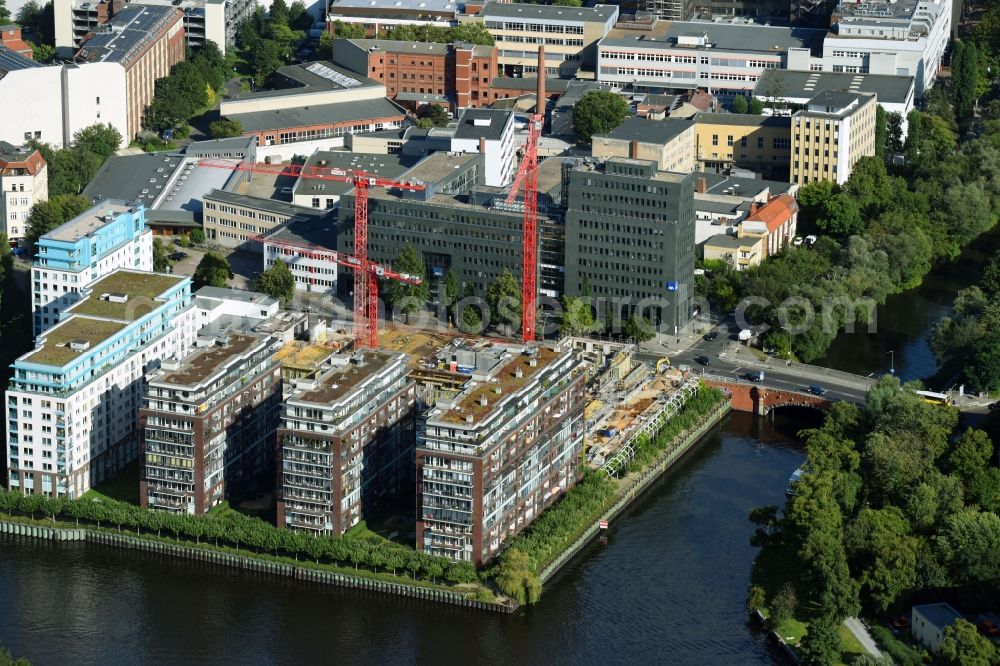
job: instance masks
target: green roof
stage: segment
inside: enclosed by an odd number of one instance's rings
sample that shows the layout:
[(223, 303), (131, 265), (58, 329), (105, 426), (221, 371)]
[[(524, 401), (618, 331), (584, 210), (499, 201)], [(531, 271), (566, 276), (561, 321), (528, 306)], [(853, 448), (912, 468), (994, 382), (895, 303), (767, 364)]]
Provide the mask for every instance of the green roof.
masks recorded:
[[(80, 316), (74, 316), (43, 333), (40, 337), (44, 339), (44, 345), (22, 358), (26, 362), (58, 367), (65, 366), (92, 348), (126, 327), (126, 323)], [(69, 347), (70, 342), (80, 342), (85, 349), (74, 350)]]
[[(122, 321), (133, 321), (146, 314), (161, 304), (155, 300), (163, 293), (183, 281), (185, 277), (138, 271), (119, 270), (91, 284), (89, 296), (65, 311), (70, 314), (95, 316)], [(117, 302), (116, 296), (125, 296), (124, 302)]]

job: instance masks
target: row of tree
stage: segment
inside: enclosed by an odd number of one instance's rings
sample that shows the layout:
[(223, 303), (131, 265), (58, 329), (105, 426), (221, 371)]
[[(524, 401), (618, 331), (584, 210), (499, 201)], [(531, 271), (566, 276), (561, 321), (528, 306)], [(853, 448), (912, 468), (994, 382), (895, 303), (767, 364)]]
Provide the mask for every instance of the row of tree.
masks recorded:
[(411, 548), (375, 537), (370, 538), (314, 536), (300, 531), (279, 529), (261, 520), (233, 512), (222, 517), (166, 513), (108, 499), (100, 500), (52, 498), (37, 494), (23, 495), (17, 492), (0, 490), (0, 512), (89, 523), (99, 527), (126, 530), (141, 535), (171, 536), (175, 539), (246, 549), (255, 552), (365, 568), (375, 572), (407, 572), (411, 577), (436, 582), (443, 580), (453, 583), (472, 583), (478, 580), (477, 572), (470, 563), (453, 561), (416, 552)]
[(899, 141), (892, 114), (882, 114), (885, 157), (899, 150), (906, 154), (906, 167), (888, 167), (880, 157), (863, 157), (854, 166), (849, 180), (841, 187), (825, 181), (809, 183), (799, 190), (801, 232), (823, 234), (813, 248), (791, 247), (746, 272), (736, 272), (731, 265), (712, 265), (712, 279), (695, 281), (701, 293), (714, 299), (725, 312), (733, 308), (747, 295), (765, 299), (769, 305), (752, 307), (747, 311), (752, 323), (770, 325), (763, 344), (806, 361), (821, 357), (838, 333), (847, 325), (866, 322), (871, 310), (862, 299), (881, 304), (888, 295), (918, 286), (935, 264), (954, 259), (961, 249), (996, 224), (1000, 201), (1000, 104), (992, 104), (980, 136), (959, 144), (956, 134), (957, 125), (949, 103), (939, 98), (934, 112), (911, 112), (905, 143)]
[(268, 14), (261, 8), (238, 26), (236, 42), (242, 56), (248, 64), (254, 76), (254, 82), (257, 87), (263, 87), (278, 69), (292, 59), (297, 45), (305, 39), (306, 34), (314, 21), (301, 0), (297, 0), (289, 7), (284, 0), (277, 0), (272, 3)]
[(146, 111), (143, 121), (144, 127), (157, 132), (182, 126), (193, 116), (215, 105), (224, 83), (232, 69), (232, 64), (221, 52), (214, 42), (207, 41), (191, 57), (172, 66), (169, 75), (156, 81), (154, 99)]
[(839, 641), (828, 640), (844, 618), (856, 615), (863, 607), (878, 614), (905, 609), (911, 601), (923, 598), (962, 598), (976, 604), (995, 592), (1000, 575), (1000, 471), (994, 466), (995, 446), (984, 432), (972, 429), (959, 431), (957, 410), (929, 404), (893, 377), (885, 377), (870, 390), (864, 410), (848, 403), (836, 403), (820, 428), (805, 432), (806, 467), (781, 518), (775, 506), (755, 510), (750, 517), (758, 525), (753, 544), (766, 547), (760, 557), (770, 557), (783, 550), (801, 565), (801, 572), (787, 571), (804, 614), (812, 617), (802, 660), (808, 664), (833, 664), (839, 656)]

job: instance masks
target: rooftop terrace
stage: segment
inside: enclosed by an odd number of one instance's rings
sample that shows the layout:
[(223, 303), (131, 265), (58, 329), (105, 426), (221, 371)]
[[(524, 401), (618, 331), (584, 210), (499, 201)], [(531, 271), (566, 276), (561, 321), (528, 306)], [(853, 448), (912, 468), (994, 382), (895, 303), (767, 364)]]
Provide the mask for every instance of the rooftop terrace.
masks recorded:
[(115, 217), (124, 213), (134, 212), (138, 209), (121, 200), (108, 200), (95, 205), (86, 211), (42, 236), (42, 240), (51, 240), (65, 242), (74, 242), (95, 232), (109, 223)]
[(43, 333), (36, 342), (42, 342), (41, 346), (19, 359), (29, 363), (57, 367), (65, 366), (84, 354), (90, 349), (122, 330), (127, 325), (122, 322), (78, 316), (74, 316)]
[(349, 394), (368, 379), (386, 368), (399, 357), (397, 355), (379, 351), (368, 350), (361, 355), (355, 355), (345, 364), (335, 366), (320, 376), (312, 389), (305, 389), (296, 393), (293, 399), (297, 401), (327, 405), (334, 403)]
[(205, 381), (218, 373), (225, 372), (226, 364), (244, 354), (263, 339), (257, 336), (237, 334), (228, 336), (228, 342), (225, 346), (221, 345), (196, 351), (183, 359), (177, 369), (168, 371), (152, 380), (158, 384), (166, 384), (178, 386), (192, 386)]
[(136, 271), (119, 270), (89, 285), (89, 296), (67, 309), (67, 313), (79, 315), (87, 315), (122, 321), (134, 321), (160, 305), (156, 299), (166, 291), (182, 282), (186, 277)]

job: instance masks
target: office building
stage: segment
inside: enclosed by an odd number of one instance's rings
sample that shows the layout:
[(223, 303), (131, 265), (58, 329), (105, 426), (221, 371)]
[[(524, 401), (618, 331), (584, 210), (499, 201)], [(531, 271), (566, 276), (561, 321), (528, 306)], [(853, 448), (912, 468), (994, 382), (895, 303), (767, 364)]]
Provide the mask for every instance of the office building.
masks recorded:
[(319, 376), (298, 378), (285, 401), (279, 432), (279, 476), (278, 525), (338, 536), (372, 514), (371, 510), (381, 502), (406, 491), (412, 492), (414, 453), (414, 429), (415, 385), (410, 377), (405, 355), (401, 353), (367, 350), (350, 355), (338, 354), (327, 358)]
[(819, 180), (827, 180), (840, 185), (847, 181), (856, 162), (862, 157), (875, 155), (875, 121), (877, 102), (876, 95), (829, 91), (817, 95), (809, 101), (806, 107), (792, 115), (791, 181), (802, 185)]
[(616, 157), (599, 164), (585, 164), (569, 171), (565, 207), (565, 294), (581, 297), (588, 287), (593, 297), (611, 304), (614, 314), (626, 318), (639, 313), (660, 330), (672, 333), (686, 325), (692, 316), (695, 231), (695, 216), (693, 203), (695, 175), (657, 171), (657, 162)]
[(269, 233), (295, 219), (309, 220), (319, 223), (323, 216), (322, 212), (276, 200), (217, 189), (213, 189), (203, 196), (203, 226), (206, 239), (222, 247), (230, 249), (249, 248), (257, 237)]
[(131, 5), (122, 10), (83, 41), (74, 59), (79, 63), (118, 63), (124, 68), (126, 77), (127, 133), (123, 136), (127, 141), (141, 130), (143, 117), (153, 98), (156, 81), (169, 75), (171, 67), (185, 58), (183, 15), (177, 8)]
[(333, 46), (332, 63), (385, 84), (387, 97), (408, 108), (415, 109), (424, 104), (438, 104), (456, 112), (461, 108), (487, 106), (495, 99), (491, 93), (491, 84), (498, 71), (497, 47), (456, 43), (452, 44), (382, 40), (336, 39)]
[(699, 113), (694, 117), (695, 155), (698, 170), (719, 173), (728, 173), (735, 169), (749, 170), (766, 178), (788, 180), (791, 149), (791, 122), (788, 117), (747, 114), (721, 113)]
[(36, 337), (35, 348), (16, 359), (6, 396), (8, 412), (7, 460), (9, 488), (21, 492), (78, 498), (90, 488), (115, 474), (139, 456), (137, 422), (143, 394), (143, 376), (163, 359), (182, 355), (195, 339), (195, 317), (191, 303), (190, 278), (120, 269), (90, 284), (55, 326)]
[(34, 203), (48, 200), (48, 171), (47, 164), (39, 151), (31, 148), (20, 149), (0, 140), (0, 220), (3, 220), (3, 228), (11, 245), (18, 245), (27, 232), (27, 217)]
[(152, 234), (145, 224), (145, 210), (143, 206), (113, 200), (99, 203), (83, 213), (40, 237), (32, 270), (32, 310), (35, 336), (60, 321), (62, 314), (88, 290), (91, 283), (119, 269), (151, 271), (153, 267), (152, 250)]
[(505, 77), (522, 77), (537, 73), (539, 47), (544, 47), (546, 73), (558, 78), (574, 78), (580, 69), (594, 71), (596, 61), (596, 44), (612, 30), (618, 18), (618, 6), (599, 4), (590, 7), (580, 7), (519, 3), (488, 2), (476, 15), (460, 17), (460, 20), (481, 22), (494, 37), (498, 51), (498, 63)]
[(481, 342), (471, 349), (446, 349), (448, 365), (468, 377), (457, 396), (441, 399), (418, 419), (416, 463), (417, 479), (417, 547), (421, 552), (479, 564), (487, 561), (578, 481), (583, 445), (584, 376), (581, 363), (570, 349), (535, 344), (526, 346)]
[(661, 120), (653, 120), (637, 117), (629, 117), (617, 128), (606, 134), (600, 134), (592, 136), (592, 155), (603, 159), (617, 157), (656, 161), (658, 170), (687, 173), (695, 169), (695, 124), (688, 120), (672, 118)]
[(270, 336), (237, 332), (217, 334), (210, 330), (199, 336), (196, 349), (185, 356), (162, 360), (159, 368), (147, 375), (142, 407), (139, 411), (139, 426), (142, 443), (142, 474), (140, 486), (140, 500), (143, 506), (178, 513), (201, 515), (261, 477), (273, 474), (282, 389), (281, 371), (274, 357), (282, 342)]
[(0, 47), (0, 100), (16, 100), (16, 103), (6, 103), (0, 116), (0, 140), (19, 147), (33, 138), (60, 148), (71, 145), (73, 135), (78, 131), (96, 123), (112, 124), (124, 137), (128, 136), (126, 85), (125, 71), (120, 64), (112, 62), (97, 62), (84, 65), (72, 64), (43, 65), (4, 47)]
[(401, 25), (409, 25), (417, 27), (428, 26), (443, 28), (450, 27), (454, 22), (461, 6), (454, 0), (424, 0), (415, 4), (402, 2), (398, 0), (332, 0), (328, 5), (327, 23), (338, 22), (364, 26), (366, 37), (375, 37), (391, 29)]
[[(357, 152), (331, 151), (316, 151), (305, 161), (304, 173), (316, 173), (323, 169), (339, 170), (343, 173), (354, 172), (362, 172), (391, 180), (397, 179), (418, 163), (419, 156), (405, 156), (397, 154), (372, 154)], [(304, 177), (299, 177), (292, 189), (292, 203), (298, 206), (324, 211), (329, 211), (337, 205), (341, 196), (353, 190), (352, 182)]]
[(517, 170), (516, 154), (514, 143), (514, 115), (510, 110), (490, 109), (466, 109), (460, 117), (451, 141), (451, 151), (461, 153), (480, 153), (483, 157), (483, 178), (486, 185), (494, 187), (504, 187), (512, 181)]

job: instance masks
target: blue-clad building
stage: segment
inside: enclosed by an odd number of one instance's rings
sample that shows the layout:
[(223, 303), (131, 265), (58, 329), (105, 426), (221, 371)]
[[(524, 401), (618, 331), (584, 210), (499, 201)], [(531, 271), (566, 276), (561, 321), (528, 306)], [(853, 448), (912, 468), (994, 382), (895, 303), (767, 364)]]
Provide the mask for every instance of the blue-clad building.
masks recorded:
[(152, 231), (146, 226), (145, 209), (141, 204), (115, 200), (97, 203), (85, 212), (40, 237), (32, 272), (32, 310), (35, 336), (58, 322), (62, 313), (81, 298), (81, 293), (86, 285), (119, 269), (149, 271), (153, 269), (152, 246)]

